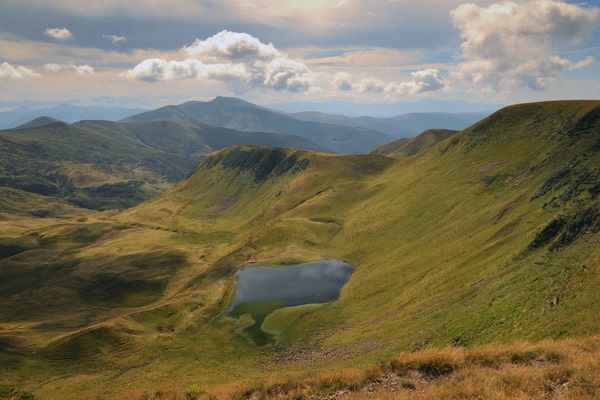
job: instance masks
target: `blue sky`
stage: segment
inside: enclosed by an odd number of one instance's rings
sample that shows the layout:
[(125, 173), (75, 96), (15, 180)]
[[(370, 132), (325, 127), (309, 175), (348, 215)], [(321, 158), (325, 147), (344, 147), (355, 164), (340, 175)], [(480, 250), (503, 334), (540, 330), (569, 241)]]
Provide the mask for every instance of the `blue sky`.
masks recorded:
[(583, 2), (551, 0), (501, 1), (411, 0), (289, 0), (275, 1), (257, 0), (157, 0), (123, 2), (119, 0), (0, 0), (0, 109), (7, 109), (27, 102), (139, 107), (150, 108), (197, 99), (206, 100), (218, 96), (236, 96), (260, 104), (287, 102), (339, 100), (363, 103), (377, 103), (431, 99), (507, 104), (550, 99), (600, 98), (600, 4), (596, 1)]

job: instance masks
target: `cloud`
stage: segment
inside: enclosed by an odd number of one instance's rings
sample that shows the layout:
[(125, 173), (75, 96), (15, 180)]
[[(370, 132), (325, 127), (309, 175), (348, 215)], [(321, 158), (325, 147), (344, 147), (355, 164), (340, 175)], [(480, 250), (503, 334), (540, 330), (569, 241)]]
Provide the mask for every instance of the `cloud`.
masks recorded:
[(184, 50), (189, 54), (196, 57), (220, 59), (238, 60), (251, 59), (270, 60), (285, 56), (270, 43), (265, 45), (258, 39), (246, 33), (231, 32), (224, 30), (204, 40), (198, 39), (189, 47), (184, 47)]
[(583, 7), (552, 0), (534, 0), (521, 4), (510, 2), (494, 4), (484, 8), (474, 4), (464, 4), (451, 11), (451, 16), (454, 26), (459, 29), (463, 41), (461, 45), (462, 59), (451, 73), (454, 78), (478, 85), (483, 90), (505, 90), (525, 86), (535, 90), (543, 90), (563, 72), (585, 67), (594, 61), (589, 58), (577, 63), (560, 57), (556, 49), (557, 45), (581, 44), (591, 37), (600, 14), (600, 9)]
[(37, 78), (41, 76), (34, 71), (28, 68), (21, 66), (14, 66), (6, 62), (0, 63), (0, 80), (21, 80), (31, 78)]
[(403, 95), (406, 94), (425, 94), (431, 92), (447, 91), (449, 87), (445, 78), (443, 78), (439, 70), (432, 68), (428, 68), (428, 69), (417, 71), (411, 73), (411, 80), (407, 82), (403, 82), (397, 85), (390, 85), (385, 89), (389, 93), (394, 93)]
[(75, 65), (73, 64), (69, 65), (52, 63), (44, 64), (44, 70), (55, 73), (71, 72), (72, 71), (79, 75), (84, 76), (92, 75), (95, 73), (95, 69), (87, 64), (83, 65)]
[(125, 43), (127, 42), (127, 38), (123, 36), (121, 36), (114, 34), (108, 35), (110, 34), (104, 34), (101, 36), (112, 44), (118, 44)]
[(131, 69), (122, 74), (124, 77), (137, 79), (150, 82), (185, 79), (195, 78), (201, 75), (204, 68), (204, 64), (198, 60), (194, 59), (187, 59), (183, 61), (168, 61), (158, 58), (151, 58), (141, 62)]
[(339, 72), (334, 76), (333, 83), (339, 90), (346, 91), (355, 90), (360, 93), (382, 93), (390, 96), (413, 95), (423, 95), (432, 92), (448, 91), (449, 87), (447, 80), (443, 77), (438, 69), (432, 68), (411, 72), (409, 80), (398, 82), (393, 81), (387, 82), (380, 79), (370, 77), (359, 79), (354, 79), (350, 74), (343, 72)]
[(373, 78), (365, 78), (359, 81), (355, 86), (360, 93), (381, 93), (385, 90), (386, 86), (385, 82), (381, 80)]
[(131, 69), (123, 73), (122, 76), (151, 82), (187, 79), (205, 79), (218, 80), (224, 82), (237, 92), (243, 92), (251, 88), (266, 88), (278, 91), (298, 92), (313, 89), (313, 77), (311, 71), (305, 64), (291, 59), (274, 47), (271, 43), (267, 44), (248, 34), (227, 31), (225, 30), (204, 40), (198, 39), (191, 45), (181, 49), (190, 57), (182, 61), (166, 60), (159, 58), (153, 58), (144, 60)]
[(62, 40), (60, 41), (66, 40), (74, 38), (72, 34), (69, 30), (65, 28), (47, 28), (43, 33), (46, 35), (51, 37), (56, 40)]
[(351, 91), (353, 86), (351, 78), (351, 75), (345, 72), (339, 72), (335, 74), (333, 81), (334, 84), (337, 88), (338, 89), (342, 91)]

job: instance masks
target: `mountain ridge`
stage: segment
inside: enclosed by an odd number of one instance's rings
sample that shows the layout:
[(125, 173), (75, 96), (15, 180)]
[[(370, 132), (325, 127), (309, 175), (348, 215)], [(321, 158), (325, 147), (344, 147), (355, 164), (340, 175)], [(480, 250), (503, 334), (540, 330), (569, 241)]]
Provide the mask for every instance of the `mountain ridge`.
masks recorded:
[(328, 113), (352, 117), (370, 116), (378, 118), (387, 118), (403, 114), (416, 113), (426, 113), (442, 111), (452, 113), (485, 112), (493, 113), (506, 105), (489, 103), (479, 103), (462, 101), (440, 100), (430, 99), (413, 102), (403, 101), (392, 103), (357, 103), (346, 101), (333, 100), (320, 102), (292, 102), (266, 105), (267, 107), (290, 113), (307, 112), (321, 112), (326, 109)]
[(370, 152), (372, 154), (381, 154), (396, 158), (402, 158), (412, 156), (433, 146), (439, 142), (457, 133), (459, 131), (447, 129), (429, 129), (412, 138), (402, 138), (386, 144), (377, 147)]
[(383, 118), (377, 118), (369, 116), (354, 117), (350, 117), (312, 112), (301, 112), (293, 115), (301, 119), (318, 122), (334, 123), (342, 125), (357, 126), (377, 130), (389, 134), (396, 138), (401, 137), (412, 137), (428, 129), (446, 129), (461, 130), (478, 121), (488, 116), (491, 112), (469, 113), (448, 113), (440, 112), (418, 113), (409, 113)]
[(52, 107), (34, 108), (30, 108), (26, 106), (22, 106), (13, 110), (0, 112), (0, 129), (13, 129), (18, 126), (23, 125), (34, 119), (44, 116), (64, 121), (68, 123), (73, 123), (80, 120), (86, 120), (97, 119), (117, 121), (125, 117), (145, 111), (144, 109), (138, 108), (111, 107), (95, 106), (81, 106), (65, 104), (59, 104)]
[(8, 187), (39, 195), (53, 196), (82, 207), (96, 209), (129, 207), (156, 195), (187, 175), (202, 158), (214, 150), (240, 143), (304, 148), (322, 151), (326, 150), (305, 139), (291, 135), (259, 132), (243, 132), (196, 123), (160, 121), (138, 124), (131, 124), (106, 121), (79, 121), (72, 124), (46, 117), (41, 117), (15, 129), (0, 131), (0, 140), (3, 144), (0, 166), (0, 186)]
[(391, 140), (390, 136), (384, 133), (360, 127), (352, 127), (318, 123), (311, 121), (303, 121), (280, 111), (276, 111), (235, 98), (218, 97), (209, 102), (191, 101), (175, 106), (168, 106), (126, 118), (121, 122), (147, 122), (159, 120), (190, 121), (206, 123), (210, 125), (245, 131), (256, 131), (285, 133), (300, 136), (312, 141), (335, 153), (363, 153), (378, 145)]

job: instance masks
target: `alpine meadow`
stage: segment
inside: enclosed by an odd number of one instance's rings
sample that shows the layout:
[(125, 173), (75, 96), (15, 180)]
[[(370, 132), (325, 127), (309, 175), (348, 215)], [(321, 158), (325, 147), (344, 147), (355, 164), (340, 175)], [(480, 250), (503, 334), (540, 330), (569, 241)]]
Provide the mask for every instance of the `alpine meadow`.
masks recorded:
[(0, 0), (0, 400), (600, 400), (600, 28), (600, 0), (150, 0)]
[[(189, 174), (170, 189), (131, 208), (100, 211), (80, 208), (63, 198), (53, 197), (61, 215), (43, 218), (17, 213), (4, 202), (1, 224), (0, 297), (0, 385), (3, 398), (80, 399), (290, 398), (596, 398), (600, 384), (599, 309), (600, 277), (600, 101), (555, 101), (509, 106), (459, 132), (426, 132), (407, 150), (405, 143), (370, 154), (334, 154), (289, 148), (240, 145), (220, 149), (203, 158)], [(355, 269), (335, 301), (286, 307), (270, 303), (253, 303), (234, 315), (227, 311), (236, 289), (236, 271), (250, 262), (281, 267), (328, 258), (345, 261)], [(14, 188), (24, 209), (52, 198)]]

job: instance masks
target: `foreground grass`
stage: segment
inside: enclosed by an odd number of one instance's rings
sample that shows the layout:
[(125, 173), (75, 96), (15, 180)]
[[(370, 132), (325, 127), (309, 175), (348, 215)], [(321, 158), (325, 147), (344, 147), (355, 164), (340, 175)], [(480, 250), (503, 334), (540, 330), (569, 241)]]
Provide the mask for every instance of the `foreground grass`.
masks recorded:
[(121, 398), (128, 400), (155, 399), (330, 399), (338, 398), (353, 399), (541, 399), (549, 398), (574, 399), (596, 399), (600, 392), (600, 336), (556, 341), (545, 341), (534, 344), (521, 343), (496, 346), (489, 345), (471, 348), (449, 347), (403, 353), (390, 360), (380, 362), (369, 368), (360, 368), (330, 372), (319, 372), (292, 377), (276, 373), (265, 380), (250, 380), (225, 387), (205, 388), (200, 382), (185, 389), (130, 392)]

